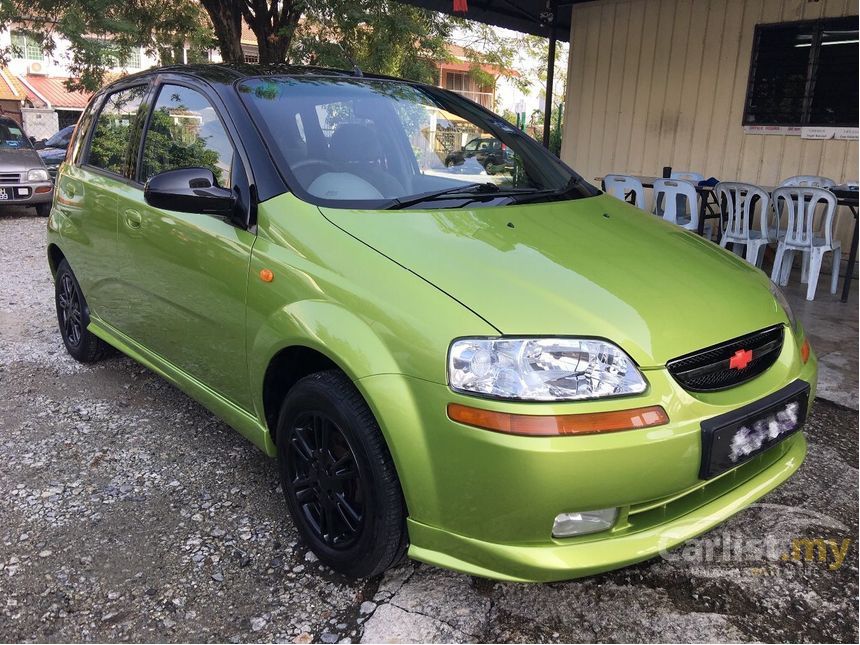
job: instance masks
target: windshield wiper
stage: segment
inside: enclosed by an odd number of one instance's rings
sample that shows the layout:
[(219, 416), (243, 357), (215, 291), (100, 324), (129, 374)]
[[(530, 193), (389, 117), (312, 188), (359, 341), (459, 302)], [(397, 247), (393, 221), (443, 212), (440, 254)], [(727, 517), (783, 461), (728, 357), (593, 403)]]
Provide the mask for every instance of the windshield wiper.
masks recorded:
[(407, 199), (394, 199), (388, 208), (393, 210), (405, 208), (427, 201), (432, 201), (438, 199), (445, 199), (461, 197), (467, 198), (471, 201), (482, 198), (492, 198), (512, 195), (531, 194), (542, 191), (535, 189), (502, 189), (496, 184), (489, 182), (466, 184), (439, 191), (428, 193)]

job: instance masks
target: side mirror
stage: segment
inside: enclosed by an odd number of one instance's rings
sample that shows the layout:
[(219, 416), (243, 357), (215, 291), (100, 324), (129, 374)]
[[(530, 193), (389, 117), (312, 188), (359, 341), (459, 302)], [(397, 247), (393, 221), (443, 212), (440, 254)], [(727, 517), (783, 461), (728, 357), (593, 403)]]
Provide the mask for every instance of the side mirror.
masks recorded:
[(182, 212), (207, 214), (233, 218), (237, 201), (232, 190), (219, 187), (212, 171), (206, 168), (195, 167), (170, 170), (154, 175), (146, 183), (144, 189), (144, 198), (147, 204), (156, 208)]

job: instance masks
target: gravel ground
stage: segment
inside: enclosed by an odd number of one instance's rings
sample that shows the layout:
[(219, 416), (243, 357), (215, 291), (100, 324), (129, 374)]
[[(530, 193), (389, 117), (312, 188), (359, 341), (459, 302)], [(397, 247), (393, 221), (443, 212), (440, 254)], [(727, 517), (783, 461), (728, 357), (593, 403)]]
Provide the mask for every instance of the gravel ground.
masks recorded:
[[(644, 564), (585, 580), (543, 585), (502, 584), (409, 562), (376, 579), (351, 583), (323, 567), (301, 543), (285, 511), (274, 464), (218, 419), (148, 370), (117, 354), (93, 367), (82, 367), (65, 354), (55, 327), (51, 282), (44, 255), (45, 221), (22, 211), (0, 217), (0, 542), (0, 641), (285, 641), (289, 642), (472, 641), (857, 641), (858, 414), (819, 400), (808, 423), (809, 457), (799, 473), (760, 504), (684, 548)], [(832, 538), (843, 556), (805, 562), (779, 558), (793, 536)], [(763, 539), (777, 546), (756, 552)]]

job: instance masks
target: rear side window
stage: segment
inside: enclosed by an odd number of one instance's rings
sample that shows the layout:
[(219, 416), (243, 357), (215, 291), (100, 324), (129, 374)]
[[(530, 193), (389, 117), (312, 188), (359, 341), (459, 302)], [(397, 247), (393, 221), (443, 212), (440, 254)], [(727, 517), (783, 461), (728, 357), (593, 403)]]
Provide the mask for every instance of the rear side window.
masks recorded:
[(203, 167), (212, 170), (220, 186), (230, 186), (234, 151), (229, 138), (214, 108), (202, 94), (189, 88), (166, 84), (161, 89), (144, 138), (143, 157), (140, 181), (144, 182), (154, 175), (168, 170), (192, 167)]
[(108, 94), (97, 118), (93, 135), (90, 143), (88, 157), (85, 163), (123, 176), (128, 176), (128, 151), (132, 136), (134, 122), (147, 88), (146, 86), (136, 86)]

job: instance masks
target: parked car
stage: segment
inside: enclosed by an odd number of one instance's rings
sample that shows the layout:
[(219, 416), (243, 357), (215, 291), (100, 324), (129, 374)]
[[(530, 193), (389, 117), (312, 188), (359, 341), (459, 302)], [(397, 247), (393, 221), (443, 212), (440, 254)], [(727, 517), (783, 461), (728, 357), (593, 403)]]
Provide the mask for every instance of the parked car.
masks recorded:
[(489, 174), (493, 174), (502, 170), (512, 170), (512, 157), (506, 146), (500, 141), (494, 137), (478, 137), (469, 141), (459, 150), (453, 151), (446, 156), (445, 167), (461, 166), (466, 160), (474, 158), (484, 169)]
[(53, 187), (48, 172), (36, 151), (18, 123), (9, 117), (0, 117), (0, 206), (11, 204), (35, 207), (38, 215), (43, 216), (48, 215), (53, 194)]
[(59, 166), (65, 158), (67, 149), (69, 145), (75, 126), (71, 125), (60, 130), (51, 137), (46, 140), (45, 145), (42, 149), (38, 150), (39, 155), (46, 167), (52, 179), (56, 178)]
[[(277, 461), (287, 505), (301, 537), (327, 566), (350, 576), (372, 576), (408, 556), (474, 575), (510, 580), (549, 581), (587, 575), (644, 560), (709, 529), (785, 481), (805, 459), (806, 443), (800, 430), (815, 393), (817, 362), (803, 329), (780, 292), (761, 271), (708, 241), (603, 194), (506, 120), (445, 89), (384, 77), (298, 67), (190, 66), (152, 70), (123, 78), (97, 93), (84, 114), (57, 182), (57, 198), (49, 220), (47, 256), (55, 281), (58, 326), (67, 351), (82, 363), (99, 360), (112, 345), (146, 365), (212, 410)], [(518, 171), (489, 182), (466, 181), (432, 163), (439, 114), (451, 115), (509, 148)]]

